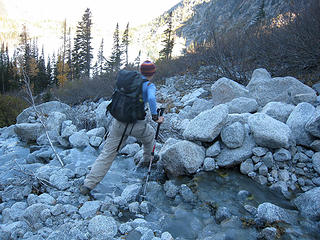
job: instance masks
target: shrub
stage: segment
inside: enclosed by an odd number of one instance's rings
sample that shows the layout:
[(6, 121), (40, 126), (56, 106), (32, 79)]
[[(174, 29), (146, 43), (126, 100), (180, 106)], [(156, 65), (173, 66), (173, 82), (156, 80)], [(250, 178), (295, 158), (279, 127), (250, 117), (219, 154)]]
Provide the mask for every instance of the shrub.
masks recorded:
[(23, 110), (28, 107), (28, 105), (25, 101), (20, 98), (12, 96), (6, 95), (0, 95), (0, 128), (12, 125), (16, 123), (16, 118), (22, 111)]

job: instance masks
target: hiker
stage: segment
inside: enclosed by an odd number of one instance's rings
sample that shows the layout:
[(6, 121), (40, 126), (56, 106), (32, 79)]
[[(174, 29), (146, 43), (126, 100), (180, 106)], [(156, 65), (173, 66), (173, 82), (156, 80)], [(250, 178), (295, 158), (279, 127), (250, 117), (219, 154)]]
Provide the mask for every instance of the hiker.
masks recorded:
[[(80, 190), (81, 194), (86, 195), (90, 194), (90, 192), (104, 177), (110, 168), (118, 150), (123, 146), (128, 136), (133, 136), (143, 144), (143, 157), (145, 161), (150, 161), (152, 149), (154, 144), (155, 130), (146, 120), (137, 120), (136, 122), (127, 124), (126, 122), (122, 122), (114, 118), (107, 138), (101, 154), (97, 158), (92, 167), (90, 172), (86, 177), (82, 186), (80, 186)], [(155, 93), (156, 95), (156, 87), (151, 81), (156, 71), (156, 65), (150, 61), (145, 61), (140, 66), (140, 71), (141, 75), (138, 73), (140, 80), (143, 79), (142, 87), (143, 107), (143, 115), (142, 119), (144, 119), (145, 113), (144, 108), (144, 104), (148, 103), (152, 117), (152, 120), (160, 124), (164, 121), (164, 117), (157, 114), (157, 107)], [(121, 141), (121, 147), (119, 144)]]

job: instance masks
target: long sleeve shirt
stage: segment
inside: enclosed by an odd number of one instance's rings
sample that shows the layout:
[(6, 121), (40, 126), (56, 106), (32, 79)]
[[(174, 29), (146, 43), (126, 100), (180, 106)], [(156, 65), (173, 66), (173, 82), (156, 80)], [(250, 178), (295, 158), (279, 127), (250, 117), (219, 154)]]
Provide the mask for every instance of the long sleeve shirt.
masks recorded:
[[(153, 115), (157, 115), (157, 111), (156, 94), (156, 88), (154, 84), (149, 82), (150, 81), (145, 81), (147, 82), (144, 82), (142, 87), (143, 89), (143, 100), (145, 104), (148, 103), (150, 108), (151, 114)], [(146, 79), (143, 75), (142, 77), (145, 79)]]

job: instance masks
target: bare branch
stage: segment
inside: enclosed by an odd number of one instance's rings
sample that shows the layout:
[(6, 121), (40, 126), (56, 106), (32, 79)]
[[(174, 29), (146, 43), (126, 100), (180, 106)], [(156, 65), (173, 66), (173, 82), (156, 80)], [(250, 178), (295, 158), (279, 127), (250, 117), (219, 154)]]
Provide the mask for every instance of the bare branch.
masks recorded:
[(32, 104), (32, 106), (39, 120), (45, 131), (46, 136), (53, 151), (56, 157), (60, 163), (63, 168), (65, 165), (64, 163), (55, 149), (49, 136), (47, 128), (45, 123), (43, 119), (42, 120), (43, 114), (38, 111), (35, 104), (32, 92), (30, 86), (30, 80), (24, 70), (22, 70), (23, 72), (23, 80), (25, 84), (27, 92), (27, 94), (29, 97)]

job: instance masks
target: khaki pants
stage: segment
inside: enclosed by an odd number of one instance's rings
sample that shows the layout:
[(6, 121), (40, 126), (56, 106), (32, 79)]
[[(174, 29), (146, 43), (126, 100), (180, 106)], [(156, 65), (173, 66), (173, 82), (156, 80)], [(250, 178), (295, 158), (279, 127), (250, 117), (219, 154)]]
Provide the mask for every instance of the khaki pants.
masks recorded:
[[(123, 133), (127, 124), (118, 121), (114, 119), (112, 124), (111, 129), (107, 138), (105, 144), (101, 153), (97, 158), (93, 165), (91, 170), (84, 181), (84, 186), (93, 189), (104, 177), (110, 168), (114, 159), (117, 154), (117, 148), (121, 139)], [(140, 120), (133, 124), (128, 124), (128, 126), (120, 148), (123, 147), (128, 136), (133, 136), (143, 144), (143, 157), (145, 161), (150, 161), (152, 149), (154, 144), (155, 130), (144, 120)]]

